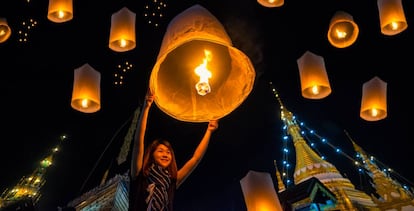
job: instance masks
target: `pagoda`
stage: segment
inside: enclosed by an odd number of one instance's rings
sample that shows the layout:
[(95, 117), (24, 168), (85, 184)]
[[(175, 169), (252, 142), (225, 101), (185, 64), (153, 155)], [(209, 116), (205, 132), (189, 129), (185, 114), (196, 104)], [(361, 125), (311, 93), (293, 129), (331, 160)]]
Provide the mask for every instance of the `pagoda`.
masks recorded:
[[(53, 148), (52, 148), (51, 152), (42, 159), (39, 164), (37, 168), (30, 174), (22, 177), (16, 185), (12, 188), (8, 188), (3, 191), (0, 197), (0, 210), (34, 210), (37, 204), (41, 197), (41, 189), (46, 182), (45, 175), (50, 166), (52, 165), (55, 154), (59, 151), (61, 142)], [(67, 138), (63, 135), (59, 138), (63, 141)]]

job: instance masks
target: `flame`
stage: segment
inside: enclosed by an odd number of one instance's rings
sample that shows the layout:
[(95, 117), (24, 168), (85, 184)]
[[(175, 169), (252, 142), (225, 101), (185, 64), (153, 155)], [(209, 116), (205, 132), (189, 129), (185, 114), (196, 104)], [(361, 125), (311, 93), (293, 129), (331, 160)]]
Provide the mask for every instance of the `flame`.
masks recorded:
[(198, 66), (194, 69), (196, 74), (200, 77), (200, 78), (199, 82), (195, 85), (195, 87), (199, 95), (203, 96), (211, 92), (211, 88), (209, 84), (209, 77), (210, 79), (212, 75), (211, 73), (207, 68), (207, 63), (211, 61), (212, 59), (212, 55), (210, 51), (206, 50), (204, 50), (204, 54), (205, 56), (203, 59), (203, 63)]

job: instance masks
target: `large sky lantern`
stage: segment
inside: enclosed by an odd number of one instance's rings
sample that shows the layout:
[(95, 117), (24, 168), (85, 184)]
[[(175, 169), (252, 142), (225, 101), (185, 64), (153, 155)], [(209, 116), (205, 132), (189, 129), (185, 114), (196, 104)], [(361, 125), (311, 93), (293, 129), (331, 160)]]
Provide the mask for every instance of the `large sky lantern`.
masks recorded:
[(255, 70), (249, 58), (242, 52), (233, 46), (230, 38), (221, 23), (205, 8), (197, 4), (187, 9), (172, 19), (168, 26), (155, 64), (151, 73), (149, 86), (151, 92), (155, 93), (155, 103), (163, 112), (176, 119), (188, 122), (207, 122), (213, 119), (219, 119), (227, 115), (237, 108), (248, 96), (253, 88), (255, 77)]

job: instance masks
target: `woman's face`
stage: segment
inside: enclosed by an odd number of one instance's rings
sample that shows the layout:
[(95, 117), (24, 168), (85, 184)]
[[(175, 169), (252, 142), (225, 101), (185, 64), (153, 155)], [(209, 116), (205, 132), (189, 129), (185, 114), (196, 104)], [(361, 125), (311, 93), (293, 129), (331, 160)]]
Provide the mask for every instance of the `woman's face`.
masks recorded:
[(169, 148), (163, 144), (159, 144), (156, 148), (153, 154), (153, 157), (156, 163), (161, 166), (161, 167), (166, 168), (170, 165), (172, 157), (172, 156), (171, 152)]

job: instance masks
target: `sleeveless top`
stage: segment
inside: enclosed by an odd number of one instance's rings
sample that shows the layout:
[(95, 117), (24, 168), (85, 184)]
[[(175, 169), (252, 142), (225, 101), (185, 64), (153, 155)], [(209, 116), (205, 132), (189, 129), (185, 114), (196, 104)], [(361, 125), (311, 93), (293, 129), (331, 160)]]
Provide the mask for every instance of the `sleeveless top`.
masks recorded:
[[(157, 210), (155, 209), (149, 209), (148, 199), (150, 194), (151, 184), (150, 182), (150, 178), (143, 175), (142, 171), (140, 171), (137, 177), (130, 177), (129, 194), (129, 211), (140, 211)], [(168, 197), (168, 203), (165, 210), (164, 208), (162, 211), (173, 211), (173, 204), (174, 196), (176, 189), (176, 179), (170, 179), (169, 187), (167, 191)]]

